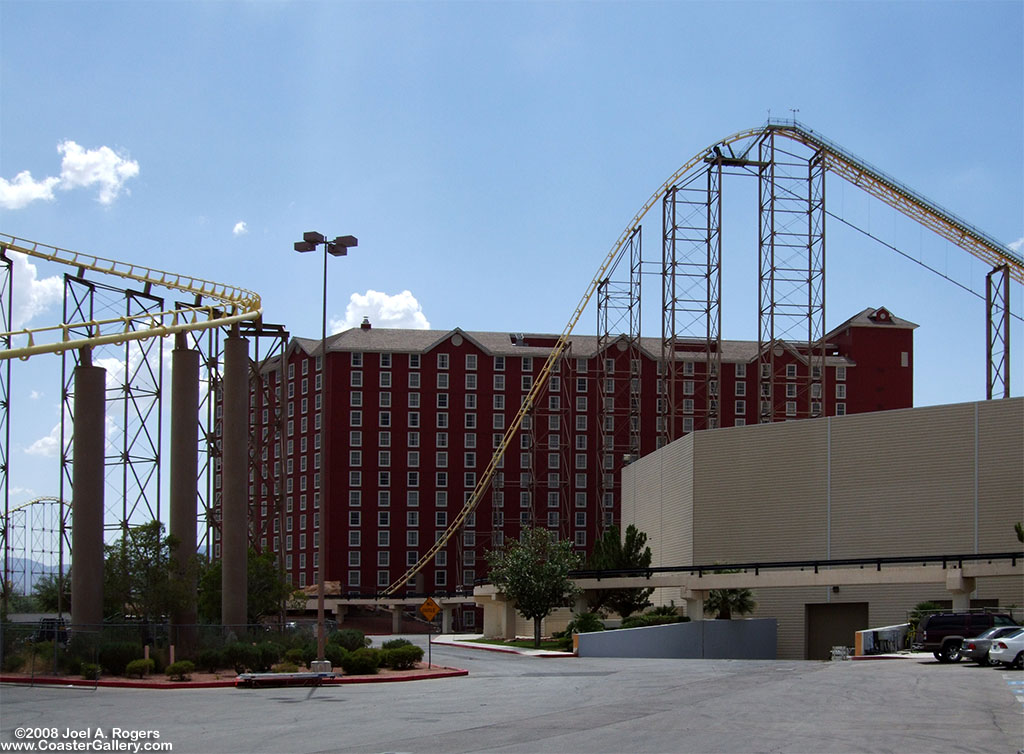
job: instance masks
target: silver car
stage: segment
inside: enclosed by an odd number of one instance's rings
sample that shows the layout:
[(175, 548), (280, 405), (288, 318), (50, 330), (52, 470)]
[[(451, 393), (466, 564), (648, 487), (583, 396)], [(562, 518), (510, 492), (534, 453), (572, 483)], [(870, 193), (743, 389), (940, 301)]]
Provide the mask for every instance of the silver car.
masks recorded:
[(1011, 668), (1021, 668), (1024, 663), (1024, 627), (1017, 631), (1003, 636), (993, 641), (989, 651), (989, 658), (992, 663), (999, 663)]
[(1001, 637), (1019, 631), (1021, 627), (1009, 626), (1000, 626), (986, 630), (976, 637), (964, 640), (961, 650), (961, 654), (964, 659), (975, 662), (983, 666), (991, 664), (989, 653), (992, 642)]

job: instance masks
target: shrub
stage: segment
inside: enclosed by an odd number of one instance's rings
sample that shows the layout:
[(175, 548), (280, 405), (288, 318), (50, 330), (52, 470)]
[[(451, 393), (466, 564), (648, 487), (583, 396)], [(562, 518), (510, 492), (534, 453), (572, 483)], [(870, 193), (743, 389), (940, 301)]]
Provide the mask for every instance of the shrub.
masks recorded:
[(286, 651), (284, 656), (286, 662), (299, 666), (304, 666), (306, 663), (303, 654), (303, 649), (299, 648), (293, 648)]
[(153, 672), (155, 664), (154, 659), (136, 659), (128, 663), (125, 670), (126, 677), (136, 677), (140, 678)]
[(341, 629), (330, 633), (329, 640), (332, 643), (337, 644), (351, 652), (367, 647), (372, 642), (362, 631), (355, 629)]
[(306, 642), (301, 648), (303, 664), (309, 666), (311, 662), (317, 658), (317, 645), (315, 641), (311, 642)]
[(398, 648), (408, 646), (413, 646), (412, 642), (406, 639), (398, 638), (384, 642), (381, 649), (388, 650), (396, 649)]
[(243, 673), (250, 669), (255, 668), (258, 661), (258, 655), (255, 647), (249, 644), (242, 642), (235, 642), (228, 645), (224, 650), (223, 654), (225, 663), (234, 669), (236, 673)]
[(12, 651), (4, 654), (2, 664), (0, 668), (3, 672), (16, 672), (20, 670), (25, 662), (25, 657), (20, 653)]
[(197, 663), (199, 668), (206, 672), (213, 673), (223, 667), (225, 663), (224, 654), (221, 650), (209, 648), (203, 650), (198, 654)]
[(195, 671), (195, 666), (191, 661), (185, 660), (180, 660), (168, 665), (165, 672), (169, 679), (173, 681), (186, 681), (190, 680), (191, 673)]
[(271, 671), (275, 673), (296, 673), (299, 669), (295, 663), (285, 661), (271, 667)]
[(424, 650), (409, 643), (409, 644), (390, 649), (383, 650), (382, 664), (388, 667), (398, 670), (406, 670), (414, 668), (423, 658)]
[(255, 670), (262, 672), (268, 671), (274, 664), (280, 661), (283, 653), (283, 647), (272, 641), (263, 641), (255, 646), (256, 656)]
[(630, 616), (622, 621), (621, 628), (631, 628), (670, 624), (690, 621), (689, 616), (669, 615), (649, 613), (645, 613), (640, 615)]
[(364, 675), (375, 674), (380, 660), (376, 652), (363, 648), (350, 653), (342, 660), (342, 667), (345, 673), (351, 675)]
[(91, 663), (81, 663), (81, 675), (83, 679), (90, 680), (98, 680), (100, 677), (101, 669), (100, 665)]
[(99, 663), (105, 672), (111, 675), (122, 676), (129, 662), (135, 659), (139, 659), (142, 654), (141, 646), (134, 642), (122, 642), (111, 642), (101, 645), (99, 652)]
[(337, 667), (341, 666), (344, 659), (349, 653), (344, 647), (334, 643), (329, 643), (325, 645), (325, 650), (324, 654), (326, 659), (330, 661), (333, 667)]

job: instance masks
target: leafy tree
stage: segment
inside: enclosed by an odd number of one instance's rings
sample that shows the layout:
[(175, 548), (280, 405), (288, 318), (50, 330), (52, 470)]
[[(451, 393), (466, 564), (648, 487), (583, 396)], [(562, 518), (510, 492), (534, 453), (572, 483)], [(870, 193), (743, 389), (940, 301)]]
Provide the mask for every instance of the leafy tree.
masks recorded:
[[(586, 564), (588, 570), (616, 570), (649, 568), (652, 561), (651, 549), (646, 546), (647, 535), (637, 529), (635, 525), (631, 524), (627, 527), (624, 540), (617, 526), (610, 526), (595, 544)], [(612, 610), (624, 618), (636, 612), (640, 612), (651, 605), (649, 598), (654, 588), (630, 588), (614, 590), (599, 590), (589, 601), (590, 608), (595, 611)]]
[(577, 593), (577, 589), (569, 578), (569, 571), (579, 567), (580, 558), (572, 549), (571, 542), (556, 539), (548, 529), (538, 528), (524, 529), (520, 539), (508, 541), (503, 548), (487, 553), (490, 579), (494, 585), (514, 603), (517, 611), (525, 617), (534, 621), (534, 646), (540, 648), (542, 619)]
[[(250, 547), (247, 559), (247, 623), (256, 624), (263, 618), (280, 612), (282, 604), (294, 598), (294, 586), (280, 568), (273, 553), (260, 554)], [(222, 563), (218, 560), (210, 563), (202, 570), (199, 580), (198, 614), (201, 620), (217, 624), (221, 621)]]
[(71, 599), (71, 581), (70, 570), (65, 574), (62, 582), (57, 573), (45, 574), (37, 580), (33, 589), (33, 597), (36, 605), (41, 612), (56, 612), (58, 608), (58, 597), (61, 587), (63, 587), (63, 594), (60, 606), (66, 611), (70, 611)]
[(1018, 541), (1024, 543), (1024, 525), (1020, 522), (1015, 523), (1015, 530)]
[(155, 520), (143, 525), (127, 529), (119, 541), (105, 547), (104, 585), (104, 615), (109, 618), (131, 616), (148, 620), (160, 620), (183, 607), (189, 598), (186, 586), (172, 576), (171, 551), (178, 541), (172, 536), (163, 537), (164, 525), (159, 521)]
[[(717, 619), (728, 620), (732, 618), (733, 614), (742, 615), (752, 613), (757, 604), (750, 589), (743, 588), (741, 589), (722, 589), (710, 590), (707, 598), (704, 603), (704, 612), (709, 615), (714, 614)], [(738, 573), (738, 570), (720, 570), (715, 573)]]

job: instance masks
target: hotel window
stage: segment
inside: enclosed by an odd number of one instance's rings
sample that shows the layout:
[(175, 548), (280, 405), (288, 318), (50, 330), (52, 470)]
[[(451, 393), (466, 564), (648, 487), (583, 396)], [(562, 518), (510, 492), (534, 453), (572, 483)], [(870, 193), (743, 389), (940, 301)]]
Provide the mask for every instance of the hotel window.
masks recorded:
[(561, 409), (560, 400), (560, 396), (556, 395), (549, 395), (548, 402), (548, 411), (558, 411)]
[(476, 472), (465, 472), (464, 477), (464, 487), (469, 488), (475, 487), (476, 483)]
[(736, 378), (742, 378), (746, 377), (746, 369), (747, 365), (744, 363), (738, 363), (733, 366)]
[(822, 387), (821, 383), (813, 383), (811, 387), (811, 397), (815, 399), (820, 399), (822, 395)]
[(378, 530), (378, 545), (386, 547), (390, 545), (390, 532), (387, 530)]
[(466, 374), (465, 377), (466, 390), (477, 390), (477, 374)]
[(523, 357), (521, 363), (523, 373), (524, 372), (532, 372), (533, 366), (533, 361), (532, 357)]
[(501, 391), (505, 390), (505, 375), (499, 374), (495, 374), (493, 379), (494, 385), (494, 390)]
[(389, 353), (381, 353), (379, 356), (379, 362), (380, 368), (385, 369), (391, 368), (392, 364), (392, 355)]
[(348, 574), (348, 578), (347, 582), (349, 587), (358, 587), (360, 584), (360, 571), (350, 571)]
[(447, 370), (449, 367), (449, 354), (439, 353), (437, 356), (437, 363), (438, 369), (443, 369)]
[(359, 410), (350, 411), (350, 426), (358, 427), (362, 425), (362, 412)]
[(786, 416), (796, 416), (796, 405), (797, 405), (795, 401), (786, 401)]
[(357, 530), (349, 530), (349, 545), (353, 547), (359, 547), (361, 544), (361, 532)]
[(474, 468), (476, 465), (476, 452), (464, 452), (464, 466), (467, 468)]
[(746, 396), (746, 383), (742, 382), (735, 382), (735, 396)]
[(493, 360), (495, 370), (502, 371), (505, 369), (505, 357), (501, 356), (495, 356)]
[(683, 376), (693, 376), (695, 372), (694, 362), (686, 361), (683, 364)]
[(735, 409), (734, 413), (738, 415), (745, 415), (745, 400), (735, 400)]
[(497, 430), (501, 430), (505, 428), (505, 416), (502, 414), (494, 414), (492, 421), (492, 428)]
[(762, 416), (768, 416), (771, 412), (771, 403), (768, 401), (760, 401), (760, 412)]
[(414, 389), (419, 389), (421, 386), (421, 376), (419, 372), (410, 372), (408, 376), (408, 384), (409, 388)]
[(349, 516), (349, 526), (357, 527), (361, 525), (361, 511), (350, 511)]
[(694, 422), (693, 418), (689, 417), (685, 417), (683, 420), (683, 433), (689, 433), (694, 431)]
[(436, 454), (435, 466), (439, 468), (446, 468), (448, 465), (448, 453), (445, 451), (437, 451)]
[(846, 399), (847, 395), (846, 384), (836, 384), (836, 399)]
[(420, 435), (418, 431), (409, 431), (407, 437), (407, 443), (410, 448), (415, 448), (419, 447), (420, 443)]
[(464, 407), (468, 410), (475, 410), (477, 407), (477, 394), (467, 393), (464, 397)]
[(388, 527), (390, 524), (390, 511), (379, 511), (378, 514), (378, 527)]
[(475, 429), (477, 426), (476, 418), (477, 418), (475, 413), (466, 413), (464, 419), (464, 427), (467, 429)]
[(409, 412), (407, 416), (407, 422), (409, 427), (420, 427), (420, 412)]
[(449, 389), (449, 375), (446, 373), (437, 373), (437, 388), (441, 390), (445, 390)]
[(794, 383), (786, 383), (786, 398), (793, 398), (797, 397), (797, 385)]
[(557, 528), (559, 524), (559, 515), (558, 511), (549, 511), (547, 518), (547, 526), (551, 528)]
[(822, 412), (822, 406), (821, 402), (812, 401), (811, 406), (811, 411), (812, 415), (816, 416), (820, 416)]
[(760, 393), (762, 397), (770, 397), (771, 393), (771, 384), (763, 381), (760, 385)]
[(845, 381), (846, 379), (847, 368), (844, 366), (836, 367), (835, 374), (835, 379), (838, 381)]
[(448, 479), (446, 472), (436, 472), (436, 487), (446, 487)]
[(588, 419), (587, 415), (583, 414), (584, 415), (577, 415), (576, 420), (575, 427), (576, 431), (586, 431), (588, 427)]
[(413, 490), (409, 490), (407, 493), (407, 507), (419, 507), (419, 491)]
[(392, 376), (391, 372), (379, 372), (379, 386), (383, 388), (390, 388), (392, 384)]
[(447, 413), (439, 412), (436, 416), (436, 426), (439, 428), (447, 428), (449, 424), (448, 420), (449, 418)]
[(449, 407), (449, 393), (439, 393), (436, 397), (436, 407), (444, 409)]
[(683, 413), (694, 413), (694, 399), (683, 399)]
[(684, 380), (683, 385), (683, 391), (684, 395), (693, 395), (695, 392), (695, 382), (692, 380)]
[(360, 466), (362, 459), (362, 452), (359, 450), (350, 450), (350, 466)]
[(361, 471), (357, 470), (350, 470), (349, 475), (349, 487), (357, 487), (361, 486), (362, 480)]
[(521, 389), (524, 391), (528, 391), (531, 389), (533, 382), (533, 377), (528, 374), (524, 374), (521, 378)]
[(407, 486), (412, 487), (418, 487), (420, 478), (419, 472), (413, 471), (409, 471), (407, 474)]
[(382, 467), (389, 467), (391, 460), (391, 455), (390, 451), (382, 451), (384, 450), (378, 452), (378, 465)]
[(842, 416), (846, 415), (846, 407), (845, 403), (836, 403), (836, 416)]
[(379, 393), (379, 406), (387, 408), (391, 407), (391, 395), (390, 391), (383, 391)]
[(812, 367), (812, 379), (820, 379), (822, 372), (821, 367), (817, 365)]
[(350, 405), (353, 407), (361, 407), (363, 404), (363, 395), (361, 391), (350, 391)]
[(357, 550), (353, 551), (350, 551), (348, 555), (349, 565), (351, 567), (360, 567), (360, 559), (361, 553)]
[[(419, 532), (414, 530), (407, 530), (407, 547), (418, 547), (419, 543)], [(412, 562), (415, 563), (415, 560)]]
[[(295, 375), (295, 366), (293, 362), (288, 365), (288, 380), (294, 379)], [(304, 373), (308, 373), (307, 362), (303, 362)]]
[(391, 433), (388, 431), (382, 431), (378, 433), (378, 445), (381, 447), (391, 447)]
[(351, 366), (356, 367), (363, 367), (363, 354), (360, 352), (352, 352), (350, 355)]
[(385, 570), (377, 570), (377, 586), (389, 586), (390, 580), (389, 571)]
[(448, 434), (445, 432), (437, 432), (435, 441), (437, 448), (444, 448), (448, 447)]
[(438, 527), (447, 527), (447, 515), (446, 511), (435, 511), (435, 525)]
[(349, 506), (361, 506), (361, 491), (357, 490), (351, 490), (349, 493)]
[[(361, 387), (363, 384), (363, 375), (361, 371), (352, 371), (350, 374), (350, 387)], [(293, 386), (292, 384), (289, 384), (289, 388), (290, 392)]]
[(558, 453), (548, 453), (548, 468), (558, 468), (560, 459)]
[(466, 370), (477, 370), (477, 354), (466, 354)]
[(760, 379), (766, 379), (770, 378), (771, 374), (771, 365), (767, 363), (760, 363)]
[(412, 369), (420, 369), (420, 354), (410, 354), (408, 358), (409, 358), (409, 367)]
[(416, 392), (412, 392), (408, 394), (408, 408), (420, 408), (420, 393)]
[(435, 507), (447, 507), (448, 497), (447, 491), (441, 490), (435, 492)]
[(786, 364), (786, 379), (793, 379), (797, 377), (797, 364)]

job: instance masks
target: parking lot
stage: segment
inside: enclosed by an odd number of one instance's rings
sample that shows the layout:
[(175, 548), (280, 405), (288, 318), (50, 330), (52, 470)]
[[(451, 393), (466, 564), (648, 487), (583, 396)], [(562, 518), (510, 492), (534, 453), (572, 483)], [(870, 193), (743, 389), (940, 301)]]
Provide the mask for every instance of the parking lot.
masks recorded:
[(499, 654), (449, 646), (433, 646), (433, 663), (469, 669), (470, 676), (452, 679), (308, 689), (147, 691), (0, 686), (0, 741), (13, 741), (16, 726), (155, 730), (177, 752), (751, 752), (1016, 752), (1024, 747), (1024, 699), (1024, 673), (964, 664), (941, 665), (930, 658), (835, 662), (541, 658)]

